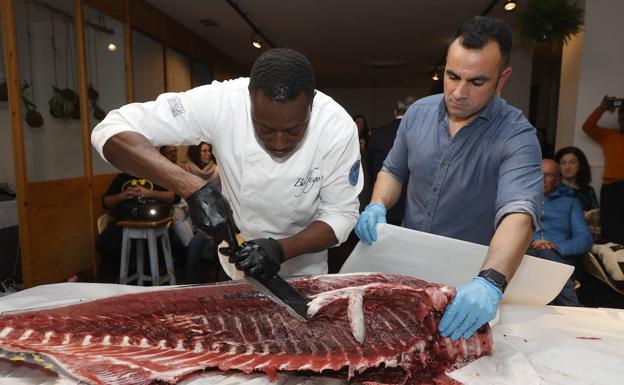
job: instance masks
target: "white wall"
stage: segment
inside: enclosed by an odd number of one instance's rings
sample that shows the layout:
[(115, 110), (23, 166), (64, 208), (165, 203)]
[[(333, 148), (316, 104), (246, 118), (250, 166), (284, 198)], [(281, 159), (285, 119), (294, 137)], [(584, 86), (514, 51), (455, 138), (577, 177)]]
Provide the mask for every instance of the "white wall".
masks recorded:
[[(624, 1), (616, 0), (593, 0), (585, 2), (585, 23), (584, 32), (564, 46), (563, 57), (556, 149), (572, 144), (582, 149), (587, 156), (592, 170), (593, 186), (599, 191), (601, 184), (604, 162), (601, 146), (594, 141), (581, 130), (585, 120), (598, 105), (605, 94), (624, 97), (624, 36), (621, 32), (621, 17), (624, 13)], [(615, 114), (605, 113), (599, 124), (604, 127), (617, 127)]]

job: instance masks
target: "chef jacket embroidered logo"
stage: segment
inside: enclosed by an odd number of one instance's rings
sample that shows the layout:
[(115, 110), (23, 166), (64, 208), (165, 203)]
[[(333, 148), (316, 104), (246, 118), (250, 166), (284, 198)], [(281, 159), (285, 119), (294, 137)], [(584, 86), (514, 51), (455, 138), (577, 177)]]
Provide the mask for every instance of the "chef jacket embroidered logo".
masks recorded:
[(359, 178), (360, 164), (360, 160), (357, 160), (352, 166), (349, 173), (349, 181), (352, 186), (356, 186), (357, 183)]
[(295, 197), (298, 197), (312, 190), (314, 185), (322, 180), (322, 176), (320, 174), (318, 167), (315, 167), (307, 172), (303, 177), (299, 177), (294, 185), (296, 193), (295, 192)]
[(180, 98), (176, 96), (168, 99), (167, 100), (168, 103), (173, 116), (175, 117), (184, 113), (185, 113), (185, 109)]

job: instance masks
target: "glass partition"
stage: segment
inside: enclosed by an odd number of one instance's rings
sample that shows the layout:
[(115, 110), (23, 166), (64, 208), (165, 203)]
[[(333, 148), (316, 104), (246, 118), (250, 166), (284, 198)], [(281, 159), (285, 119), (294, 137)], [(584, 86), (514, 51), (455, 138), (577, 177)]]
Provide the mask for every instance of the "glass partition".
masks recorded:
[[(125, 58), (124, 27), (122, 23), (90, 7), (84, 6), (85, 52), (89, 87), (88, 91), (89, 97), (89, 125), (91, 130), (103, 119), (108, 112), (127, 104), (125, 68)], [(117, 169), (102, 159), (92, 146), (93, 171), (94, 175), (117, 172)]]
[(29, 182), (61, 179), (84, 176), (81, 121), (80, 110), (74, 30), (74, 0), (14, 0), (16, 27), (17, 48), (21, 81), (21, 95), (23, 103), (24, 135), (24, 144), (28, 178)]
[(190, 57), (172, 48), (168, 48), (166, 58), (167, 92), (179, 92), (186, 91), (191, 88), (191, 61)]
[(213, 77), (212, 70), (210, 66), (196, 60), (192, 60), (192, 88), (203, 85), (209, 84), (213, 81)]
[(132, 36), (133, 73), (134, 87), (134, 98), (136, 102), (141, 102), (153, 100), (160, 94), (165, 91), (164, 62), (163, 44), (133, 29)]

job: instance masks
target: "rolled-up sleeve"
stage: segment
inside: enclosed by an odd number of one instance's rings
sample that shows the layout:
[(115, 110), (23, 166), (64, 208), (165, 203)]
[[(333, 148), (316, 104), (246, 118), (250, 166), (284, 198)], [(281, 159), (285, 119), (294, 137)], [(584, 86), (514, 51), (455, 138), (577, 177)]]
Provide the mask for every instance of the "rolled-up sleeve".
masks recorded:
[[(133, 103), (109, 112), (105, 119), (94, 128), (91, 137), (92, 144), (104, 160), (103, 145), (113, 136), (121, 132), (130, 131), (136, 132), (142, 135), (155, 146), (170, 145), (196, 144), (202, 141), (211, 141), (211, 128), (215, 126), (214, 122), (218, 112), (219, 104), (219, 94), (218, 90), (209, 85), (181, 93), (168, 93), (162, 94), (154, 101), (142, 103)], [(201, 118), (202, 126), (197, 122)]]
[(359, 143), (356, 127), (354, 123), (351, 128), (338, 130), (345, 133), (336, 138), (324, 158), (323, 167), (327, 176), (324, 180), (320, 193), (319, 215), (317, 220), (327, 223), (333, 230), (339, 244), (346, 241), (357, 220), (359, 205), (358, 196), (363, 187), (363, 174), (360, 160)]
[(543, 201), (543, 180), (541, 172), (541, 153), (538, 140), (531, 126), (506, 141), (504, 151), (505, 155), (499, 170), (499, 176), (496, 203), (495, 227), (497, 227), (506, 215), (516, 212), (522, 212), (531, 215), (533, 224), (536, 231), (542, 228)]

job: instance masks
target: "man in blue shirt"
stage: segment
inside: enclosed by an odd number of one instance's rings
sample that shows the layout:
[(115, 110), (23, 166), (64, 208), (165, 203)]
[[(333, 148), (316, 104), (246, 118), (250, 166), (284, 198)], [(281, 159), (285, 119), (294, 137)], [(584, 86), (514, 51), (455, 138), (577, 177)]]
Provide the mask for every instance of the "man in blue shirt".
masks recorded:
[(407, 202), (403, 226), (418, 230), (487, 245), (489, 249), (478, 277), (458, 288), (454, 302), (447, 307), (439, 325), (440, 334), (454, 339), (471, 337), (477, 329), (494, 317), (508, 280), (512, 277), (526, 250), (534, 230), (539, 228), (543, 197), (543, 187), (540, 169), (541, 153), (535, 130), (518, 109), (510, 106), (498, 96), (512, 71), (509, 62), (512, 40), (509, 26), (503, 20), (477, 16), (459, 29), (448, 49), (444, 78), (444, 94), (427, 97), (416, 102), (410, 107), (401, 123), (395, 142), (376, 181), (371, 201), (358, 220), (356, 232), (362, 241), (369, 245), (376, 240), (375, 224), (385, 222), (386, 210), (395, 204), (403, 185), (407, 183)]
[[(560, 183), (560, 171), (559, 166), (553, 159), (543, 159), (542, 164), (542, 172), (544, 180), (544, 201), (543, 228), (535, 232), (527, 254), (557, 262), (574, 265), (576, 257), (588, 251), (592, 246), (593, 241), (586, 222), (580, 202), (572, 189)], [(566, 306), (582, 306), (576, 295), (573, 282), (569, 279), (560, 293), (551, 304)]]

